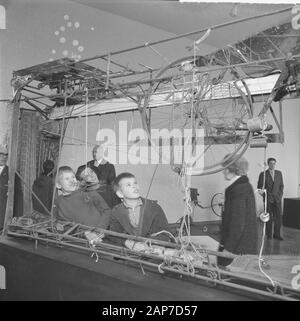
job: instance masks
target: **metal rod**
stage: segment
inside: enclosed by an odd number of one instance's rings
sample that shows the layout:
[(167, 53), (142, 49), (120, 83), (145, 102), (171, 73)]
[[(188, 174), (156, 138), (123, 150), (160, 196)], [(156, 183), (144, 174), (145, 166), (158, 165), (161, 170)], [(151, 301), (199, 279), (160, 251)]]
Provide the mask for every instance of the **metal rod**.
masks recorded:
[[(171, 267), (161, 266), (161, 270), (163, 270), (177, 274), (182, 275), (204, 281), (210, 281), (215, 284), (224, 285), (236, 289), (261, 295), (263, 296), (275, 298), (281, 300), (297, 300), (292, 298), (272, 293), (266, 291), (260, 290), (245, 286), (228, 282), (220, 279), (212, 279), (209, 277), (193, 274), (183, 271), (179, 271)], [(10, 235), (17, 236), (21, 236), (27, 238), (34, 239), (46, 242), (62, 245), (69, 247), (76, 248), (85, 251), (89, 251), (95, 253), (103, 254), (115, 258), (125, 259), (125, 260), (140, 264), (144, 264), (144, 265), (158, 269), (158, 264), (152, 263), (147, 261), (143, 261), (130, 257), (114, 253), (108, 252), (102, 250), (91, 248), (84, 247), (79, 245), (67, 243), (63, 241), (51, 240), (29, 235), (20, 234), (13, 232), (9, 232)], [(236, 276), (235, 274), (224, 271), (218, 269), (217, 271), (222, 275), (228, 275), (232, 274), (235, 278), (243, 280), (245, 278), (242, 276)], [(262, 283), (258, 280), (251, 280), (257, 283)], [(211, 267), (204, 270), (212, 271)], [(181, 265), (183, 263), (180, 261)]]
[[(212, 266), (207, 267), (202, 265), (200, 266), (196, 264), (195, 266), (201, 269), (207, 270), (208, 271), (212, 271), (224, 274), (228, 276), (237, 277), (237, 276), (245, 280), (262, 284), (267, 286), (271, 285), (267, 281), (263, 280), (259, 280), (252, 277), (243, 275), (236, 272), (235, 273), (217, 268), (211, 267)], [(28, 227), (24, 227), (23, 226), (24, 230), (37, 232), (43, 234), (47, 236), (51, 236), (55, 238), (60, 237), (59, 243), (63, 242), (63, 238), (70, 239), (68, 240), (84, 243), (88, 242), (85, 240), (79, 239), (73, 236), (64, 234), (61, 235), (46, 231), (43, 230), (39, 231), (37, 229), (31, 230), (33, 229)], [(121, 250), (124, 254), (129, 253), (136, 255), (137, 254), (154, 259), (163, 259), (151, 254), (147, 254), (142, 252), (138, 254), (136, 251), (125, 248), (115, 245), (102, 242), (100, 245), (113, 250)], [(183, 264), (183, 262), (175, 259), (171, 259), (174, 263), (178, 263)], [(290, 288), (285, 286), (281, 286), (280, 288), (295, 291)], [(81, 227), (84, 225), (76, 224), (77, 227)], [(95, 251), (100, 251), (102, 250), (95, 249)], [(88, 227), (87, 230), (91, 230)], [(205, 251), (205, 255), (206, 253), (208, 251)], [(48, 241), (45, 238), (44, 240)], [(23, 234), (19, 235), (22, 236)]]
[[(53, 214), (56, 190), (56, 184), (58, 177), (59, 167), (60, 163), (62, 146), (63, 142), (64, 135), (65, 117), (63, 117), (60, 136), (58, 153), (57, 164), (57, 168), (54, 186), (53, 189), (53, 193), (51, 205), (51, 226), (53, 230), (54, 212)], [(67, 102), (67, 89), (68, 87), (67, 80), (65, 80), (64, 93), (64, 113), (65, 115), (65, 111)]]
[(30, 102), (26, 97), (24, 101), (29, 105), (35, 109), (37, 111), (48, 120), (49, 120), (49, 118), (47, 114), (40, 108), (33, 103), (31, 102)]
[(15, 181), (15, 175), (17, 167), (17, 160), (19, 140), (18, 141), (19, 135), (19, 125), (20, 105), (20, 101), (22, 88), (18, 88), (16, 92), (13, 100), (9, 105), (13, 105), (12, 112), (11, 129), (10, 133), (9, 156), (9, 176), (8, 193), (4, 223), (2, 232), (1, 237), (7, 237), (7, 227), (13, 216), (14, 208), (14, 203)]
[(282, 129), (278, 120), (276, 116), (272, 107), (270, 105), (270, 108), (269, 108), (275, 122), (278, 128), (280, 133), (282, 132)]
[[(257, 16), (249, 17), (244, 18), (209, 27), (204, 28), (191, 32), (171, 37), (157, 41), (147, 43), (133, 47), (113, 52), (110, 53), (110, 55), (115, 55), (132, 51), (148, 47), (149, 46), (153, 46), (159, 44), (164, 43), (191, 36), (196, 35), (200, 33), (205, 32), (209, 29), (214, 30), (225, 27), (235, 24), (269, 16), (275, 15), (281, 13), (290, 11), (293, 7), (293, 6), (287, 8), (271, 12), (258, 15)], [(97, 55), (93, 57), (80, 60), (79, 62), (85, 62), (105, 57), (109, 56), (107, 55), (109, 54), (106, 54), (102, 55)]]
[(282, 110), (283, 104), (281, 99), (279, 102), (279, 113), (280, 129), (280, 133), (281, 143), (284, 143), (284, 139), (283, 124), (283, 108)]
[[(126, 70), (130, 72), (136, 73), (136, 71), (131, 69), (127, 67), (122, 65), (122, 64), (116, 62), (111, 59), (110, 60), (111, 64), (113, 64)], [(106, 61), (108, 61), (108, 59), (104, 57), (102, 58), (100, 58)]]
[(37, 200), (39, 203), (47, 213), (50, 217), (51, 216), (51, 212), (48, 209), (35, 193), (33, 191), (29, 185), (25, 182), (25, 180), (17, 170), (16, 173), (16, 174), (21, 180), (25, 186), (32, 194)]

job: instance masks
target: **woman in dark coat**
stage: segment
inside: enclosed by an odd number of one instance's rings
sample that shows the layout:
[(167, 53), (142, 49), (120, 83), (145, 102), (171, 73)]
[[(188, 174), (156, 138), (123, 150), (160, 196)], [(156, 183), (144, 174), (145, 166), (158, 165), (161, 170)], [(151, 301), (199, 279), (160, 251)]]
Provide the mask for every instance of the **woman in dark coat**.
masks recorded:
[[(246, 174), (248, 167), (248, 163), (246, 159), (242, 157), (234, 163), (225, 168), (224, 173), (225, 179), (229, 182), (229, 186), (225, 189), (225, 199), (224, 210), (222, 216), (220, 250), (225, 250), (232, 253), (240, 255), (247, 254), (257, 254), (257, 221), (255, 199), (253, 189)], [(231, 260), (219, 258), (218, 263), (221, 265), (227, 265), (231, 263)]]

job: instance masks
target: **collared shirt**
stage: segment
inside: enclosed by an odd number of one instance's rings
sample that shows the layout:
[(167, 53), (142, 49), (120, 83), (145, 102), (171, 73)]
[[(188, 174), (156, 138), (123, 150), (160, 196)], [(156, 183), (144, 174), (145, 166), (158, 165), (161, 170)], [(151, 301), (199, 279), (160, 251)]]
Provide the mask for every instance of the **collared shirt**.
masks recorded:
[(0, 166), (0, 176), (2, 172), (5, 166)]
[(95, 160), (94, 162), (94, 166), (97, 167), (100, 165), (103, 165), (107, 163), (106, 159), (102, 158), (101, 160)]
[(275, 170), (269, 170), (271, 176), (274, 182)]
[(127, 204), (125, 200), (123, 202), (124, 206), (128, 209), (130, 222), (133, 227), (136, 228), (138, 227), (140, 218), (141, 208), (143, 204), (142, 200), (140, 199), (139, 198), (135, 207), (131, 207), (131, 206)]
[(235, 181), (241, 177), (242, 176), (234, 176), (233, 178), (228, 181), (228, 183), (227, 187), (231, 186)]
[(99, 160), (95, 160), (94, 162), (94, 166), (98, 167), (101, 163), (102, 163), (103, 159)]

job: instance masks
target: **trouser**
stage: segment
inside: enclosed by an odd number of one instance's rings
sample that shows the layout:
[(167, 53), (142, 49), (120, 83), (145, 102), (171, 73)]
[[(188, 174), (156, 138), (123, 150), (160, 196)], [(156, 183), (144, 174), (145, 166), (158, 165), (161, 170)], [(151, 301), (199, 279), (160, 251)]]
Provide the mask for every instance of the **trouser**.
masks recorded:
[[(266, 224), (266, 232), (267, 236), (271, 237), (274, 235), (275, 237), (279, 237), (280, 236), (281, 222), (281, 204), (275, 203), (268, 203), (267, 206), (267, 211), (270, 215), (270, 219)], [(274, 233), (273, 230), (273, 225), (274, 227)]]

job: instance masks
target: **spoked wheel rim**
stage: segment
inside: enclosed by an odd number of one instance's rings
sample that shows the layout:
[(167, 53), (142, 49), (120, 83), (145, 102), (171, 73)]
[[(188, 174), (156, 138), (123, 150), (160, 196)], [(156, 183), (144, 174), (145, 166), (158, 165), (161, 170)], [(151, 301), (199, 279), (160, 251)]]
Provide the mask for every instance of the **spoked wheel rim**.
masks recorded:
[[(152, 130), (161, 130), (166, 127), (169, 131), (178, 130), (182, 132), (187, 129), (192, 130), (191, 142), (194, 138), (194, 145), (200, 146), (202, 138), (202, 152), (200, 156), (203, 166), (191, 168), (191, 175), (203, 176), (221, 171), (241, 157), (248, 148), (251, 135), (247, 127), (247, 119), (252, 118), (252, 105), (249, 99), (250, 95), (249, 89), (236, 70), (231, 66), (211, 65), (201, 56), (180, 59), (168, 65), (157, 74), (144, 99), (142, 111), (142, 123), (151, 145), (158, 146), (151, 135)], [(190, 62), (194, 65), (191, 71), (185, 71), (184, 62)], [(153, 105), (158, 98), (163, 98), (167, 103), (162, 102), (163, 107)], [(173, 159), (169, 160), (172, 166), (176, 165), (174, 153), (175, 144), (171, 146)], [(203, 134), (201, 138), (194, 136), (195, 130), (202, 130)], [(225, 167), (223, 160), (227, 155)], [(230, 144), (226, 144), (226, 138)]]

